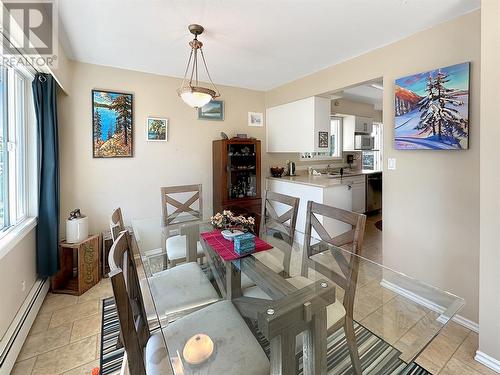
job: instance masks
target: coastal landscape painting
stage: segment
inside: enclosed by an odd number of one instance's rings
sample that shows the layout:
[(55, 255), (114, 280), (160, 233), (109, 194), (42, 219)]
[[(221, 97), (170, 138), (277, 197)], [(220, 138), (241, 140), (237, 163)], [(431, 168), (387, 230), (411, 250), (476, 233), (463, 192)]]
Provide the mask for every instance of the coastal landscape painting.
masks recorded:
[(215, 120), (222, 121), (224, 118), (224, 102), (220, 100), (213, 100), (208, 103), (202, 107), (198, 108), (198, 120)]
[(453, 150), (468, 149), (469, 121), (469, 79), (470, 63), (466, 62), (402, 78), (395, 80), (395, 148), (401, 150), (425, 149), (440, 150)]
[(92, 90), (93, 135), (93, 157), (98, 158), (129, 157), (133, 156), (133, 117), (132, 110), (133, 98), (132, 94), (106, 91), (96, 90)]

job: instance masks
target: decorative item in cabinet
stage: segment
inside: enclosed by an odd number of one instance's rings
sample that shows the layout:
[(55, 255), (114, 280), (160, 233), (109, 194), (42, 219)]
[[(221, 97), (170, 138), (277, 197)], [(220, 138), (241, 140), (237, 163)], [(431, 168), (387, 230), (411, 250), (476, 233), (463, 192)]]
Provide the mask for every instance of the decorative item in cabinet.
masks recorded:
[(64, 240), (60, 242), (59, 249), (60, 269), (51, 279), (51, 288), (53, 293), (59, 293), (70, 294), (79, 296), (98, 283), (100, 279), (99, 268), (100, 244), (100, 235), (93, 235), (82, 241), (77, 243), (68, 243)]
[(253, 216), (256, 221), (256, 229), (258, 230), (260, 221), (261, 205), (261, 141), (254, 139), (231, 138), (213, 141), (213, 197), (214, 213), (229, 209), (236, 214), (242, 214)]

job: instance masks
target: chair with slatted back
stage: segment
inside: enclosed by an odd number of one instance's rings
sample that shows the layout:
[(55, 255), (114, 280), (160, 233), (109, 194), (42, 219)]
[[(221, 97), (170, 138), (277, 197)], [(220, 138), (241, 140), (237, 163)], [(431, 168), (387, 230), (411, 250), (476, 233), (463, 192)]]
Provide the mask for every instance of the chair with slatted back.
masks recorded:
[[(128, 246), (127, 241), (124, 237), (128, 233), (121, 233), (114, 243), (110, 252), (109, 262), (111, 271), (110, 275), (118, 313), (130, 374), (144, 375), (167, 374), (172, 374), (168, 352), (175, 354), (183, 352), (187, 339), (201, 332), (210, 336), (217, 346), (212, 359), (208, 365), (211, 373), (220, 374), (264, 375), (269, 374), (269, 362), (264, 351), (231, 301), (222, 301), (214, 303), (179, 319), (167, 325), (160, 331), (150, 336), (150, 334), (144, 314), (132, 305), (122, 270), (127, 261)], [(168, 288), (164, 288), (161, 292), (172, 298), (177, 297), (170, 294)], [(172, 270), (165, 270), (169, 272), (181, 268), (181, 265)], [(196, 374), (201, 368), (195, 368)], [(165, 346), (165, 340), (168, 350)]]
[[(344, 290), (343, 304), (339, 301), (327, 307), (327, 318), (328, 336), (343, 327), (345, 332), (347, 344), (349, 348), (354, 374), (361, 374), (361, 368), (354, 330), (353, 322), (354, 302), (359, 266), (359, 257), (362, 247), (364, 235), (366, 216), (361, 214), (309, 201), (307, 205), (304, 251), (301, 274), (287, 280), (297, 287), (302, 287), (313, 282), (308, 277), (310, 268), (320, 273), (334, 282)], [(341, 233), (329, 234), (328, 229)]]
[(111, 248), (108, 259), (110, 270), (109, 276), (111, 280), (120, 326), (120, 338), (126, 350), (129, 373), (140, 375), (170, 373), (170, 366), (168, 360), (168, 354), (160, 333), (151, 336), (149, 330), (148, 323), (144, 309), (144, 304), (141, 292), (136, 296), (131, 294), (132, 290), (141, 290), (136, 277), (125, 276), (124, 272), (125, 268), (137, 275), (129, 247), (128, 232), (121, 232), (117, 237)]
[[(158, 297), (155, 300), (156, 310), (164, 313), (160, 318), (163, 323), (170, 322), (219, 300), (219, 296), (200, 266), (195, 262), (188, 262), (171, 269), (166, 269), (158, 272), (146, 279), (139, 280), (137, 273), (137, 266), (136, 261), (133, 256), (133, 251), (130, 250), (131, 258), (131, 263), (134, 267), (134, 270), (123, 269), (127, 281), (132, 277), (138, 280), (131, 285), (145, 283), (150, 285), (144, 285), (152, 290), (150, 291)], [(120, 208), (117, 208), (111, 216), (110, 224), (110, 228), (117, 227), (122, 232), (127, 233), (126, 239), (129, 249), (133, 248), (131, 236), (124, 230), (122, 217)], [(154, 314), (150, 314), (147, 319), (155, 319)], [(130, 290), (134, 295), (140, 292), (140, 287), (138, 291)]]
[[(290, 275), (290, 268), (292, 249), (295, 233), (295, 229), (300, 199), (299, 198), (273, 192), (266, 190), (264, 200), (260, 232), (261, 234), (272, 235), (287, 242), (289, 247), (280, 246), (280, 249), (273, 249), (265, 252), (253, 254), (254, 256), (267, 266), (277, 273), (281, 273), (285, 276)], [(266, 298), (265, 293), (258, 288), (243, 272), (241, 275), (241, 287), (243, 291), (243, 295), (258, 298)]]
[[(167, 233), (180, 224), (203, 220), (202, 184), (188, 185), (181, 186), (161, 187), (161, 196), (163, 224)], [(188, 248), (188, 238), (184, 235), (176, 235), (172, 236), (168, 235), (166, 241), (166, 249), (169, 265), (173, 267), (182, 262), (186, 261)], [(201, 244), (197, 240), (196, 247), (197, 258), (203, 258), (204, 254)]]

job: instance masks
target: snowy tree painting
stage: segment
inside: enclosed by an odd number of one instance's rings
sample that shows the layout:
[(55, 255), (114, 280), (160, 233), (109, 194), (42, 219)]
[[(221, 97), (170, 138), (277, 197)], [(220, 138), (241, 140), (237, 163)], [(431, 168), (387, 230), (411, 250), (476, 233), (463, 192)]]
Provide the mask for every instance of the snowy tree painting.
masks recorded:
[(432, 149), (437, 150), (468, 149), (469, 109), (469, 75), (470, 63), (462, 63), (398, 79), (395, 83), (395, 148), (403, 150), (414, 149)]

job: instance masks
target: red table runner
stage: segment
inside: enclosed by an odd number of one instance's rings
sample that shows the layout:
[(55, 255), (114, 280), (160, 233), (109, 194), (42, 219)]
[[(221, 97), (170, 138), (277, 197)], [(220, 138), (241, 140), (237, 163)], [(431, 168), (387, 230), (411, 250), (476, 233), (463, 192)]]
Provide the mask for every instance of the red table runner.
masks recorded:
[(255, 249), (253, 252), (241, 255), (240, 255), (234, 251), (234, 242), (227, 240), (222, 236), (221, 231), (216, 229), (215, 231), (202, 233), (199, 235), (207, 242), (209, 246), (221, 256), (225, 261), (229, 261), (238, 259), (251, 254), (271, 249), (274, 246), (272, 246), (258, 237), (255, 237)]

